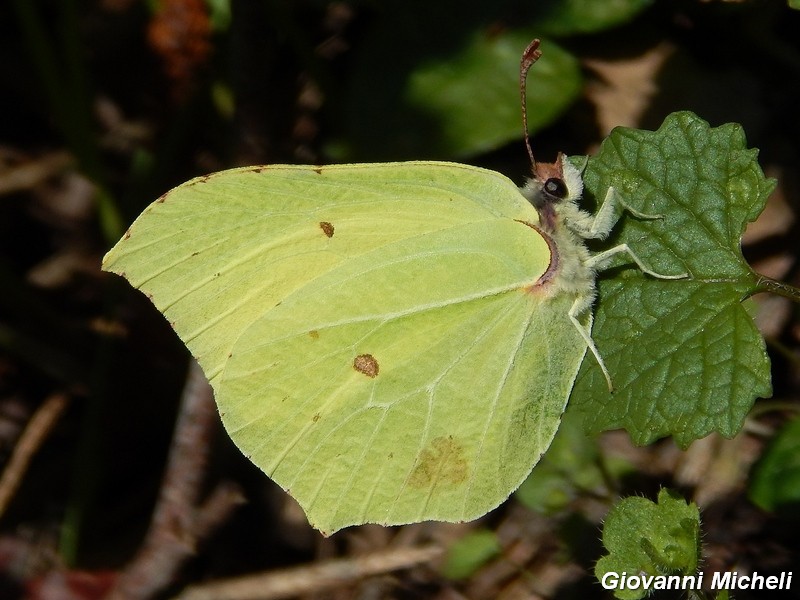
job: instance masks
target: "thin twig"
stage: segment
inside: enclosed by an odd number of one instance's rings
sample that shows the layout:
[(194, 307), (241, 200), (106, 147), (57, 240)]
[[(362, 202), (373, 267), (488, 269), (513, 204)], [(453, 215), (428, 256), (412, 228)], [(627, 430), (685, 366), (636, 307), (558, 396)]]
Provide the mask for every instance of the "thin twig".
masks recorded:
[(195, 538), (199, 540), (206, 538), (228, 519), (234, 509), (243, 504), (246, 500), (239, 485), (231, 482), (221, 482), (210, 494), (196, 512), (193, 527)]
[(10, 168), (0, 173), (0, 196), (30, 189), (53, 176), (62, 172), (76, 162), (70, 153), (63, 151), (59, 151), (47, 154), (39, 158)]
[(0, 478), (0, 516), (5, 513), (7, 507), (17, 490), (33, 456), (40, 447), (68, 404), (69, 400), (68, 396), (62, 393), (54, 393), (38, 408), (21, 435)]
[(173, 600), (274, 600), (314, 592), (318, 592), (355, 582), (366, 577), (411, 567), (415, 565), (433, 560), (442, 554), (443, 549), (436, 545), (414, 548), (402, 548), (373, 553), (366, 556), (333, 560), (329, 562), (224, 580), (189, 587)]
[(241, 494), (229, 484), (220, 485), (201, 509), (197, 508), (206, 465), (211, 435), (216, 416), (211, 389), (198, 364), (192, 360), (181, 402), (181, 407), (159, 497), (149, 532), (137, 556), (121, 575), (106, 600), (144, 600), (152, 597), (169, 585), (184, 562), (194, 554), (197, 541), (220, 523), (241, 500)]

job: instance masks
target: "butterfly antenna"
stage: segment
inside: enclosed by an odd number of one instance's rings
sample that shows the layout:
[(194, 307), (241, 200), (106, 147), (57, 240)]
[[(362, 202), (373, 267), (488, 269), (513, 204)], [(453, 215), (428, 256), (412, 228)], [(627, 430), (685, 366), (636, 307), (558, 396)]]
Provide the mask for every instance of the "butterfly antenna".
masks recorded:
[(540, 40), (535, 38), (523, 52), (520, 67), (520, 90), (522, 110), (522, 118), (523, 124), (525, 145), (530, 159), (532, 171), (535, 172), (536, 163), (530, 143), (528, 130), (527, 113), (527, 98), (526, 85), (528, 72), (533, 64), (541, 57), (541, 51), (539, 50)]

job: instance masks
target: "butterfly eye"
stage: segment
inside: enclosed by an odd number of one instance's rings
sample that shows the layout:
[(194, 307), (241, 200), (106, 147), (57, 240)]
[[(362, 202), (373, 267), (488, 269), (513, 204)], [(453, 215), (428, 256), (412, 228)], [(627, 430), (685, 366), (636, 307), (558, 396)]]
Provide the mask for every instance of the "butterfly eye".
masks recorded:
[(568, 191), (566, 185), (562, 179), (558, 178), (548, 178), (544, 184), (544, 191), (549, 195), (561, 200), (567, 197)]

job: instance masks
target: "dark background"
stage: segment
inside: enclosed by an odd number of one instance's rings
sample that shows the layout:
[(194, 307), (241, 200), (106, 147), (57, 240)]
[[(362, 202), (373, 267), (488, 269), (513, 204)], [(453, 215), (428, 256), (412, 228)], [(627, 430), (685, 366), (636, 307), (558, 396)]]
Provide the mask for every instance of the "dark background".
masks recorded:
[[(196, 175), (243, 164), (397, 160), (416, 158), (454, 159), (499, 170), (521, 183), (529, 168), (520, 134), (480, 141), (480, 150), (464, 150), (459, 137), (443, 140), (445, 128), (434, 112), (404, 103), (404, 89), (421, 64), (445, 63), (471, 40), (540, 29), (580, 64), (575, 94), (547, 109), (549, 122), (536, 124), (535, 149), (547, 161), (558, 151), (590, 154), (614, 125), (655, 129), (672, 110), (692, 110), (715, 126), (730, 121), (741, 123), (767, 175), (779, 179), (767, 210), (746, 236), (745, 254), (759, 272), (797, 285), (798, 105), (800, 98), (800, 14), (779, 1), (680, 1), (630, 2), (641, 9), (607, 23), (558, 20), (561, 2), (429, 2), (229, 0), (215, 13), (201, 0), (149, 2), (134, 0), (14, 0), (0, 4), (0, 462), (8, 461), (33, 413), (55, 395), (66, 399), (64, 413), (48, 428), (0, 522), (0, 598), (100, 598), (142, 546), (159, 489), (188, 363), (186, 351), (157, 311), (121, 279), (99, 271), (101, 257), (142, 209), (165, 191)], [(610, 500), (586, 489), (556, 514), (544, 516), (512, 499), (478, 524), (351, 528), (327, 540), (312, 530), (291, 500), (239, 454), (216, 423), (203, 440), (211, 451), (200, 489), (201, 498), (223, 482), (234, 482), (247, 500), (192, 547), (191, 556), (165, 575), (169, 583), (140, 597), (167, 597), (194, 582), (433, 543), (447, 545), (476, 526), (495, 531), (502, 551), (468, 578), (455, 581), (441, 574), (434, 563), (371, 578), (357, 576), (313, 597), (477, 598), (604, 596), (590, 572), (600, 553), (599, 524)], [(653, 496), (660, 484), (679, 488), (704, 509), (705, 569), (790, 570), (798, 558), (793, 518), (766, 514), (747, 500), (747, 474), (773, 431), (791, 414), (798, 389), (798, 329), (795, 306), (775, 298), (760, 303), (757, 321), (767, 337), (774, 363), (775, 404), (763, 409), (759, 421), (733, 441), (708, 438), (682, 454), (668, 440), (644, 449), (632, 448), (624, 434), (612, 433), (603, 439), (604, 451), (623, 456), (638, 468), (619, 491)], [(516, 85), (495, 93), (518, 102)]]

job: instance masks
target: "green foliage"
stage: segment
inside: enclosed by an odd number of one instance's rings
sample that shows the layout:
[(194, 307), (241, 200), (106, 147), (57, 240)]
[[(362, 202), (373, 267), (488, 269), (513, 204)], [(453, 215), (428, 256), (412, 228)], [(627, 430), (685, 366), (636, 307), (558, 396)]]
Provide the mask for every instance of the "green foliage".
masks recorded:
[(442, 570), (444, 576), (453, 580), (464, 579), (472, 575), (481, 567), (500, 553), (501, 549), (497, 536), (493, 531), (481, 529), (471, 532), (450, 546)]
[[(658, 495), (657, 503), (638, 497), (625, 498), (613, 507), (605, 520), (602, 536), (603, 543), (609, 554), (600, 559), (595, 568), (595, 576), (601, 581), (606, 573), (623, 573), (649, 576), (668, 575), (692, 575), (697, 571), (700, 555), (700, 517), (698, 507), (693, 503), (688, 503), (675, 493), (663, 488)], [(615, 596), (621, 600), (637, 600), (647, 595), (647, 589), (615, 589)]]
[(613, 0), (601, 2), (594, 0), (563, 0), (550, 3), (549, 7), (545, 11), (544, 16), (537, 20), (537, 26), (549, 35), (567, 35), (600, 31), (627, 22), (644, 9), (653, 4), (653, 0)]
[(789, 513), (794, 512), (800, 503), (800, 419), (794, 419), (785, 426), (772, 441), (752, 471), (748, 493), (751, 500), (764, 509), (772, 511), (784, 509)]
[[(493, 149), (520, 136), (520, 106), (518, 98), (507, 90), (516, 88), (520, 48), (524, 48), (531, 39), (531, 31), (505, 31), (493, 37), (477, 35), (454, 55), (432, 60), (420, 65), (410, 74), (406, 98), (409, 106), (423, 116), (421, 125), (429, 120), (438, 124), (438, 135), (431, 140), (429, 131), (420, 129), (405, 130), (405, 135), (417, 135), (420, 141), (419, 153), (445, 156), (467, 156)], [(529, 127), (535, 131), (556, 119), (579, 94), (582, 84), (578, 60), (548, 39), (542, 43), (548, 49), (536, 65), (529, 91), (529, 105), (534, 108), (529, 115)]]
[[(489, 3), (466, 3), (453, 0), (430, 2), (404, 0), (378, 3), (366, 38), (357, 50), (348, 93), (341, 100), (342, 111), (336, 111), (332, 128), (338, 132), (338, 141), (327, 146), (328, 156), (337, 162), (432, 158), (462, 158), (493, 149), (520, 138), (519, 98), (508, 90), (516, 90), (520, 50), (535, 37), (557, 36), (600, 31), (627, 21), (650, 4), (653, 0), (614, 0), (606, 3), (587, 0), (559, 0), (544, 2), (501, 1)], [(558, 119), (581, 92), (582, 80), (578, 60), (550, 39), (543, 41), (544, 54), (529, 78), (529, 126), (532, 133)]]
[(557, 433), (546, 454), (516, 492), (517, 499), (529, 508), (545, 514), (550, 514), (563, 510), (572, 501), (583, 493), (600, 489), (606, 484), (606, 473), (617, 476), (633, 469), (631, 465), (623, 461), (611, 461), (601, 456), (596, 440), (586, 435), (574, 411), (567, 410)]
[(209, 9), (211, 22), (215, 31), (225, 30), (229, 27), (231, 19), (231, 11), (230, 0), (204, 0)]
[(101, 227), (106, 238), (110, 242), (119, 236), (123, 229), (122, 218), (115, 200), (107, 186), (107, 174), (101, 158), (99, 147), (91, 133), (94, 129), (91, 104), (89, 100), (89, 78), (83, 54), (85, 50), (77, 20), (78, 16), (77, 2), (62, 2), (55, 5), (56, 13), (52, 15), (50, 20), (60, 23), (62, 35), (53, 40), (47, 31), (46, 21), (37, 3), (27, 0), (14, 0), (13, 4), (20, 28), (24, 33), (26, 48), (33, 66), (37, 73), (47, 101), (50, 116), (77, 160), (82, 170), (92, 181), (96, 188), (94, 198)]
[(616, 128), (604, 142), (597, 156), (590, 159), (584, 179), (589, 194), (601, 199), (609, 185), (615, 187), (628, 205), (644, 213), (663, 216), (663, 220), (640, 220), (627, 215), (615, 230), (612, 243), (627, 243), (648, 266), (662, 274), (689, 272), (689, 279), (666, 282), (645, 277), (636, 269), (622, 269), (613, 277), (601, 276), (593, 335), (617, 388), (611, 395), (595, 360), (585, 360), (571, 399), (591, 432), (625, 427), (635, 442), (642, 445), (669, 434), (683, 447), (715, 430), (727, 438), (737, 434), (755, 398), (771, 395), (770, 366), (763, 339), (741, 301), (757, 290), (759, 278), (741, 256), (740, 239), (746, 224), (758, 217), (775, 182), (765, 178), (756, 160), (756, 150), (747, 150), (741, 126), (730, 124), (713, 129), (692, 113), (675, 113), (655, 132)]
[[(519, 96), (508, 91), (518, 89), (519, 50), (545, 31), (536, 23), (544, 8), (538, 4), (509, 0), (490, 3), (466, 3), (449, 0), (436, 3), (404, 0), (378, 3), (366, 35), (354, 55), (346, 94), (331, 101), (334, 106), (330, 126), (338, 141), (325, 147), (329, 157), (336, 162), (465, 157), (501, 146), (520, 137)], [(534, 131), (561, 115), (580, 92), (581, 78), (577, 60), (548, 39), (545, 52), (529, 83), (531, 127)]]

